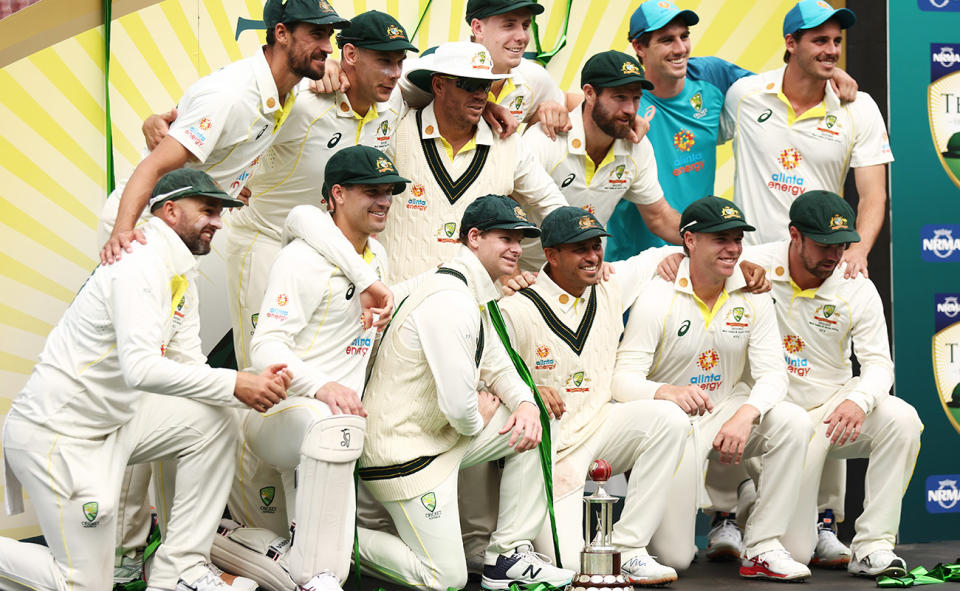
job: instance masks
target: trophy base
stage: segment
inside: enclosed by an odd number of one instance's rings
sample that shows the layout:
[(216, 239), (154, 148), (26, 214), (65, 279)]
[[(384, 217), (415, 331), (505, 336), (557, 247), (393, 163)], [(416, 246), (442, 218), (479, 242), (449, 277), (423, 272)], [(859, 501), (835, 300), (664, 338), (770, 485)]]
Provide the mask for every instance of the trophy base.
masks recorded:
[(621, 573), (616, 575), (610, 574), (603, 575), (597, 574), (577, 573), (572, 580), (566, 591), (633, 591), (633, 587)]

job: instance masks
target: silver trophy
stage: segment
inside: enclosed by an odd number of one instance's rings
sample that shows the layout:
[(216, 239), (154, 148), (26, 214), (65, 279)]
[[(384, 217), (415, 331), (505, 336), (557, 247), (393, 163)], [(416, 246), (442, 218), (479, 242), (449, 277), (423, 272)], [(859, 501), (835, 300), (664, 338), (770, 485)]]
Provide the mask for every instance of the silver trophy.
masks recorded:
[[(588, 475), (597, 486), (596, 492), (584, 499), (585, 505), (584, 517), (585, 547), (581, 553), (580, 570), (574, 577), (567, 591), (597, 591), (609, 589), (613, 591), (633, 591), (633, 587), (621, 573), (621, 555), (614, 547), (612, 541), (612, 515), (613, 505), (620, 499), (606, 492), (603, 486), (612, 475), (611, 464), (599, 458), (592, 463)], [(591, 540), (590, 514), (598, 514), (596, 535)]]

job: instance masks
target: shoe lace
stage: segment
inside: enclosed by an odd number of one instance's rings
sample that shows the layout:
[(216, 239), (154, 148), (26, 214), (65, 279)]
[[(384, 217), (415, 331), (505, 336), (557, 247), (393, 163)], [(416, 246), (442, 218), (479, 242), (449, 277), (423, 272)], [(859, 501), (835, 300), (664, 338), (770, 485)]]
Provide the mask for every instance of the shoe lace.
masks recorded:
[(552, 561), (548, 556), (530, 549), (523, 550), (517, 550), (516, 553), (520, 555), (521, 559), (525, 559), (531, 562), (549, 565), (552, 565)]

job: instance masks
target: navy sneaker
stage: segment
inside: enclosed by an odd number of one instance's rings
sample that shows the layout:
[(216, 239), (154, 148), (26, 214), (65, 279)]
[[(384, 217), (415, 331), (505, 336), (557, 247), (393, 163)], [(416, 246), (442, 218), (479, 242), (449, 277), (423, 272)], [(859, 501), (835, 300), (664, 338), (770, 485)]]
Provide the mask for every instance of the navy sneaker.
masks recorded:
[(495, 564), (488, 564), (484, 565), (481, 583), (482, 588), (490, 590), (507, 590), (512, 583), (523, 585), (542, 583), (555, 587), (564, 587), (570, 583), (575, 573), (571, 570), (555, 567), (546, 556), (533, 551), (532, 547), (528, 545), (521, 545), (516, 548), (512, 554), (502, 554), (498, 556)]

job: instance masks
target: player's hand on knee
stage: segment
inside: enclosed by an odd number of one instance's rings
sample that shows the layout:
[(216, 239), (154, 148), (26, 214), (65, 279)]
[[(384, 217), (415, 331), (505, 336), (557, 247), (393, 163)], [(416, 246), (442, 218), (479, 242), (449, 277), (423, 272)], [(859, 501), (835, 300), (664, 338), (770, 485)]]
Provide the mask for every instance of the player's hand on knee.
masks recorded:
[(513, 116), (507, 108), (488, 100), (482, 113), (483, 118), (491, 128), (492, 131), (502, 139), (504, 139), (515, 133), (519, 126), (519, 122)]
[(138, 229), (133, 229), (128, 231), (114, 231), (108, 240), (101, 249), (100, 258), (101, 264), (108, 265), (120, 260), (124, 251), (128, 252), (132, 252), (132, 243), (135, 241), (145, 244), (147, 243), (144, 233)]
[(744, 260), (740, 262), (740, 267), (746, 281), (746, 290), (751, 293), (764, 293), (772, 290), (772, 284), (766, 276), (766, 272), (763, 267), (749, 261)]
[(152, 151), (168, 133), (170, 126), (177, 116), (177, 108), (173, 108), (166, 113), (158, 114), (152, 114), (145, 119), (141, 129), (146, 143), (148, 150)]
[(673, 282), (676, 278), (680, 264), (684, 258), (683, 253), (673, 253), (661, 260), (657, 267), (657, 274), (666, 281)]
[(508, 419), (504, 426), (498, 433), (503, 434), (511, 432), (509, 444), (518, 453), (532, 449), (538, 445), (541, 439), (542, 431), (540, 420), (539, 410), (535, 404), (530, 402), (521, 402)]
[(733, 416), (722, 425), (713, 442), (713, 449), (719, 453), (721, 464), (740, 464), (753, 424), (760, 416), (760, 411), (750, 404), (743, 404)]
[(823, 422), (828, 425), (825, 435), (830, 439), (832, 444), (841, 446), (848, 441), (855, 442), (861, 431), (863, 422), (865, 418), (865, 413), (857, 404), (850, 400), (843, 400)]
[(549, 386), (544, 386), (538, 385), (537, 389), (546, 408), (551, 419), (560, 419), (566, 410), (565, 403), (558, 392), (553, 388)]
[(361, 319), (365, 330), (375, 325), (378, 331), (382, 331), (387, 325), (391, 319), (394, 311), (394, 297), (392, 291), (381, 281), (376, 281), (360, 294), (360, 300), (362, 308)]
[(333, 414), (347, 414), (366, 417), (367, 413), (362, 405), (361, 400), (357, 392), (352, 389), (332, 381), (323, 385), (315, 394), (315, 398), (327, 404)]
[(658, 388), (654, 396), (654, 399), (671, 401), (678, 405), (686, 414), (693, 416), (700, 416), (713, 410), (713, 404), (707, 392), (696, 386), (687, 385), (685, 386), (677, 386), (665, 384)]
[(259, 412), (264, 412), (286, 398), (284, 381), (268, 369), (258, 374), (238, 370), (237, 375), (234, 396), (247, 406)]
[(506, 296), (510, 296), (521, 290), (531, 286), (536, 282), (537, 274), (532, 272), (523, 271), (515, 275), (505, 275), (500, 277), (501, 289), (502, 293)]

